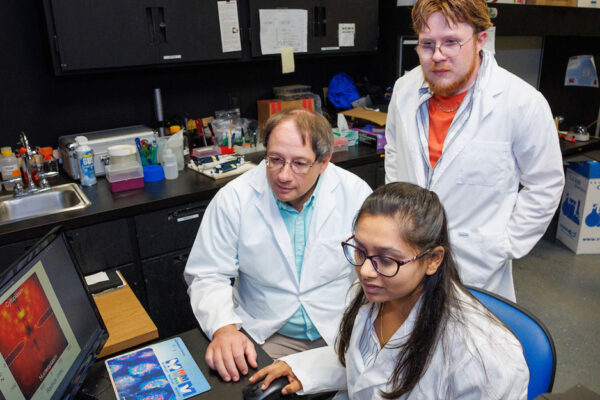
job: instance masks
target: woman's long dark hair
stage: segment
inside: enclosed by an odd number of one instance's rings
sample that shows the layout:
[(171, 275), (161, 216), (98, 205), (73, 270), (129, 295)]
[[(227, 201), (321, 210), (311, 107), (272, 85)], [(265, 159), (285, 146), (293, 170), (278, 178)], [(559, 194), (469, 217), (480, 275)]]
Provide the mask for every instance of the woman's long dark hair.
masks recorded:
[[(451, 253), (445, 212), (437, 194), (410, 183), (396, 182), (378, 188), (367, 198), (356, 216), (353, 226), (355, 228), (362, 215), (385, 216), (393, 217), (400, 225), (403, 241), (420, 252), (440, 245), (445, 251), (442, 263), (433, 275), (425, 275), (422, 284), (422, 302), (413, 331), (407, 341), (399, 346), (399, 355), (391, 379), (392, 391), (382, 393), (384, 398), (392, 399), (411, 392), (423, 375), (434, 352), (439, 336), (446, 324), (451, 308), (457, 305), (456, 287), (462, 287)], [(368, 303), (362, 288), (347, 309), (341, 322), (339, 339), (336, 345), (340, 362), (345, 366), (345, 355), (347, 351), (355, 319), (360, 308)]]

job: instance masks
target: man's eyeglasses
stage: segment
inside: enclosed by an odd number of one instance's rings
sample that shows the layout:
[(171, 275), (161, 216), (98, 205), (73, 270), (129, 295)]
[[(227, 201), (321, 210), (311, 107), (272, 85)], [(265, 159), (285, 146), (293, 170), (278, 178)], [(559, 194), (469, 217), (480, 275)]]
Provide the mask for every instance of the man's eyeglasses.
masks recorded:
[(295, 160), (289, 161), (277, 156), (268, 156), (268, 154), (265, 158), (267, 168), (274, 169), (279, 169), (283, 168), (286, 164), (290, 164), (292, 171), (297, 174), (304, 174), (308, 173), (310, 169), (316, 162), (309, 162), (301, 160)]
[(376, 255), (370, 256), (366, 254), (366, 252), (350, 242), (355, 238), (352, 235), (348, 240), (341, 243), (346, 258), (351, 264), (357, 267), (362, 266), (367, 259), (370, 260), (376, 272), (385, 277), (392, 277), (397, 274), (401, 266), (402, 266), (418, 259), (429, 253), (432, 249), (429, 249), (408, 260), (401, 261), (389, 257)]
[(432, 58), (437, 48), (443, 56), (450, 58), (455, 57), (459, 54), (462, 47), (476, 36), (472, 36), (463, 42), (462, 43), (455, 39), (451, 39), (443, 41), (439, 46), (436, 46), (436, 43), (432, 41), (425, 41), (419, 42), (415, 48), (418, 54), (421, 58), (428, 59)]

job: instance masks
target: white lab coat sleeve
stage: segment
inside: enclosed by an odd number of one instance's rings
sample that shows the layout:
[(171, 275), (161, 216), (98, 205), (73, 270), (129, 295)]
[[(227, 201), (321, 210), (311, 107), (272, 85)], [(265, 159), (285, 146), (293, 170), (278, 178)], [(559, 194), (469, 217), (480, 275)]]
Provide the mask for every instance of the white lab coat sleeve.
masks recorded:
[(234, 324), (239, 329), (243, 320), (234, 312), (233, 291), (231, 284), (231, 278), (237, 277), (239, 265), (238, 261), (237, 246), (240, 224), (241, 207), (235, 191), (225, 186), (215, 196), (207, 208), (202, 221), (184, 271), (184, 276), (189, 286), (188, 291), (193, 312), (205, 334), (212, 340), (213, 335), (216, 330), (226, 325)]
[(520, 174), (520, 182), (523, 186), (518, 194), (515, 206), (507, 226), (507, 236), (509, 244), (508, 259), (514, 259), (522, 257), (528, 253), (542, 236), (551, 220), (559, 204), (564, 184), (564, 176), (562, 158), (556, 130), (548, 103), (539, 92), (535, 92), (536, 98), (531, 99), (526, 115), (519, 114), (514, 124), (512, 149)]
[(345, 367), (340, 362), (333, 346), (326, 346), (286, 356), (278, 360), (286, 362), (291, 367), (292, 371), (301, 383), (303, 387), (298, 393), (299, 395), (342, 390), (346, 390), (347, 384)]
[(395, 84), (386, 120), (385, 135), (386, 139), (384, 165), (385, 171), (385, 183), (395, 182), (399, 180), (398, 168), (397, 151), (398, 136), (402, 134), (402, 132), (396, 132), (401, 126), (398, 120), (400, 114), (396, 111), (398, 91), (397, 89), (398, 83)]
[(507, 349), (508, 344), (490, 344), (478, 348), (477, 352), (465, 358), (464, 362), (454, 368), (450, 378), (452, 383), (450, 397), (459, 400), (497, 400), (501, 399), (526, 400), (527, 396), (529, 379), (529, 371), (523, 357), (517, 357), (517, 352), (521, 352), (521, 348)]

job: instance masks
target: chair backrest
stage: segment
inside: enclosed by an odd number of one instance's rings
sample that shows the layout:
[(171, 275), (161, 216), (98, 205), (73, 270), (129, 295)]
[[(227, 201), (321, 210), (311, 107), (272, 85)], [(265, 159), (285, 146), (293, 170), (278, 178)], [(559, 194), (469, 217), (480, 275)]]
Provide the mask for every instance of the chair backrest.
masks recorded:
[(554, 380), (556, 365), (556, 357), (554, 343), (550, 334), (542, 322), (526, 310), (509, 300), (485, 290), (468, 287), (469, 291), (486, 307), (503, 322), (515, 335), (521, 343), (524, 352), (524, 356), (530, 372), (530, 379), (528, 387), (528, 399), (533, 399), (543, 393), (551, 392)]

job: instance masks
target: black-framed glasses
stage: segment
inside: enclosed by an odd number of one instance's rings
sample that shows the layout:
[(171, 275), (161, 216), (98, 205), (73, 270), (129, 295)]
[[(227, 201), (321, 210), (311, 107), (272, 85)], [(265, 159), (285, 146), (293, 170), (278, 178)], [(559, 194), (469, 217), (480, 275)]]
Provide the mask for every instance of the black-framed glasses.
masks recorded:
[(419, 42), (415, 48), (418, 54), (421, 58), (428, 59), (432, 58), (437, 48), (443, 56), (450, 58), (455, 57), (459, 54), (462, 47), (463, 46), (475, 37), (475, 34), (468, 39), (462, 42), (455, 39), (449, 39), (444, 41), (438, 46), (435, 42), (431, 41), (425, 41)]
[(370, 260), (376, 272), (385, 277), (392, 277), (397, 274), (401, 266), (402, 266), (418, 259), (429, 253), (432, 249), (427, 250), (408, 260), (403, 261), (384, 256), (374, 255), (367, 255), (366, 252), (350, 242), (354, 237), (354, 235), (347, 240), (341, 243), (345, 256), (350, 263), (357, 267), (361, 267), (368, 258)]
[(317, 161), (309, 162), (302, 160), (294, 160), (288, 161), (281, 157), (277, 156), (270, 156), (265, 156), (266, 164), (267, 168), (274, 169), (279, 169), (283, 168), (286, 164), (290, 164), (292, 171), (297, 174), (304, 174), (308, 173), (310, 169)]

